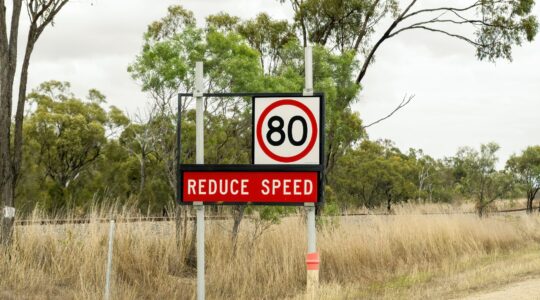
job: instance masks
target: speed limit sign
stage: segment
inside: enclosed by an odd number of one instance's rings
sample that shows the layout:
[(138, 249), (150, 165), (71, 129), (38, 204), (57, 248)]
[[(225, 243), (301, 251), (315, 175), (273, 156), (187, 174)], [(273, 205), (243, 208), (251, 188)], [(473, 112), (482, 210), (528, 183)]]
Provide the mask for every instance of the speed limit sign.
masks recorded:
[(253, 158), (254, 164), (302, 164), (319, 165), (321, 161), (321, 111), (321, 96), (296, 96), (294, 97), (254, 97), (253, 102)]

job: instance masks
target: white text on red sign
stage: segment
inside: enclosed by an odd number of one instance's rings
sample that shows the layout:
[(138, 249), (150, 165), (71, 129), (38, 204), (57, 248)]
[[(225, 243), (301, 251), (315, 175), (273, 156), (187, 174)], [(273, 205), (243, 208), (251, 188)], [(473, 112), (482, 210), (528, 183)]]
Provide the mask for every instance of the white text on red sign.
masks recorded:
[(318, 172), (312, 172), (205, 172), (185, 171), (183, 174), (183, 201), (188, 202), (200, 201), (211, 202), (235, 202), (242, 203), (246, 202), (285, 203), (294, 203), (317, 202), (318, 186)]

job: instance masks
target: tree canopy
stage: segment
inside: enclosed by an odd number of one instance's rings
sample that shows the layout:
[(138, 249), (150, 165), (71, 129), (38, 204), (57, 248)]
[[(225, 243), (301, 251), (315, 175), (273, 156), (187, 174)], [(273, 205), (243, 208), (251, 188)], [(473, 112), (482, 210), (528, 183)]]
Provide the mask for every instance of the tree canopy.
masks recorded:
[(523, 151), (521, 155), (513, 155), (507, 162), (507, 167), (517, 178), (517, 182), (522, 185), (526, 192), (527, 204), (527, 210), (530, 214), (533, 209), (533, 202), (540, 188), (540, 146), (529, 146)]
[(289, 2), (295, 14), (294, 23), (305, 46), (309, 42), (319, 44), (339, 52), (352, 51), (357, 54), (362, 65), (356, 76), (356, 83), (361, 83), (380, 46), (395, 36), (412, 31), (425, 31), (464, 42), (475, 48), (477, 57), (481, 60), (512, 59), (512, 50), (514, 46), (519, 46), (525, 41), (532, 41), (538, 32), (538, 21), (532, 10), (535, 4), (535, 0), (492, 0), (482, 1), (472, 0), (446, 3), (442, 1), (438, 4), (428, 4), (415, 0), (354, 0), (350, 1), (340, 0), (278, 0), (282, 3)]

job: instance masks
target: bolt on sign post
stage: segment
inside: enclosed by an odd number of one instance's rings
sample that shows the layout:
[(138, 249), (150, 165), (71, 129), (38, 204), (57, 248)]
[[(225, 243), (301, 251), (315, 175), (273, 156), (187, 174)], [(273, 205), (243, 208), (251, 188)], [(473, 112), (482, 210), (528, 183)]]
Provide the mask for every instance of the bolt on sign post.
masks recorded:
[[(178, 163), (177, 200), (180, 205), (194, 205), (197, 209), (197, 299), (204, 299), (204, 205), (256, 205), (305, 206), (307, 210), (308, 242), (308, 253), (306, 262), (308, 271), (308, 287), (315, 291), (318, 280), (318, 256), (315, 245), (315, 206), (323, 203), (324, 137), (325, 119), (324, 106), (324, 94), (312, 92), (311, 48), (306, 48), (306, 88), (303, 93), (203, 93), (202, 80), (202, 63), (196, 63), (195, 93), (180, 93), (178, 99), (177, 142)], [(203, 99), (220, 97), (250, 97), (252, 101), (252, 164), (204, 164), (203, 143)], [(181, 109), (183, 98), (196, 97), (196, 164), (181, 164)]]

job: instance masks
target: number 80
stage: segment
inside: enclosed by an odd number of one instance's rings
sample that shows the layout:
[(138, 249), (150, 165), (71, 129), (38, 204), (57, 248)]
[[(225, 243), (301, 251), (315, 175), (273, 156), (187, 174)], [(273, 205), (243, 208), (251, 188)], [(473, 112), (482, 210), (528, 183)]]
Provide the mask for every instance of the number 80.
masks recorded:
[[(307, 123), (305, 119), (301, 116), (298, 115), (291, 118), (287, 126), (287, 133), (288, 139), (291, 144), (295, 146), (300, 146), (306, 142), (307, 136)], [(278, 116), (274, 116), (268, 119), (268, 126), (269, 130), (266, 135), (268, 142), (273, 146), (278, 146), (282, 145), (285, 140), (286, 136), (283, 130), (284, 124), (284, 119)], [(300, 122), (302, 126), (302, 135), (299, 140), (295, 140), (292, 132), (293, 130), (293, 126), (296, 121)], [(272, 137), (273, 133), (279, 133), (279, 137), (276, 141)], [(278, 122), (278, 126), (274, 126), (274, 122)]]

